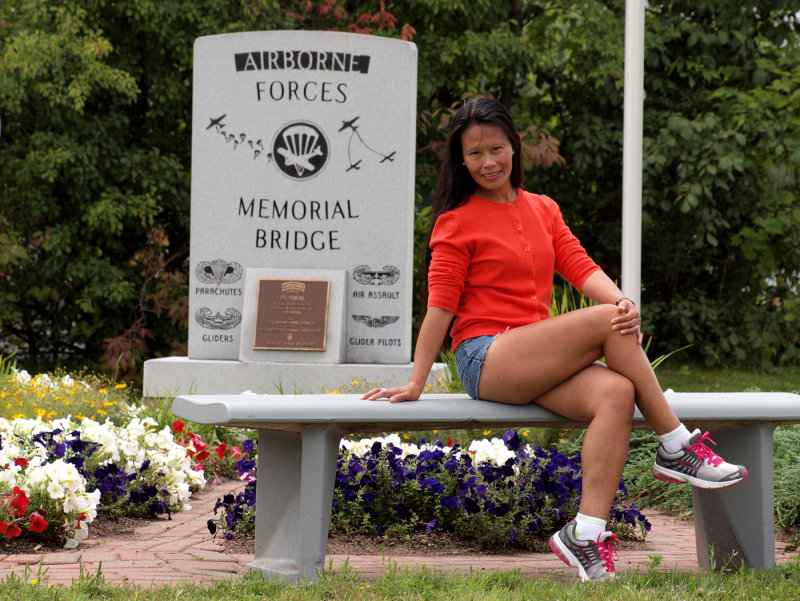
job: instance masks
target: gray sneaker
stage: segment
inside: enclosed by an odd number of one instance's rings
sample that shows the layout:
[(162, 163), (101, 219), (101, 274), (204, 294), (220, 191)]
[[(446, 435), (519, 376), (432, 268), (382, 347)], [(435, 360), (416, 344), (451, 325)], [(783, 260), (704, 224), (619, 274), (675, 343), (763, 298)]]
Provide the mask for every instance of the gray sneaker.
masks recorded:
[(744, 466), (727, 463), (706, 446), (705, 441), (715, 444), (709, 437), (709, 432), (701, 434), (699, 429), (695, 429), (682, 443), (682, 448), (679, 452), (672, 454), (666, 452), (663, 445), (659, 445), (656, 459), (653, 469), (654, 478), (667, 482), (678, 483), (687, 482), (699, 488), (706, 489), (717, 489), (734, 485), (747, 477), (748, 473)]
[(576, 521), (572, 520), (549, 539), (549, 545), (551, 549), (564, 563), (577, 568), (582, 581), (588, 581), (597, 582), (613, 578), (615, 574), (614, 562), (617, 558), (618, 540), (612, 532), (602, 532), (596, 542), (577, 539), (575, 535)]

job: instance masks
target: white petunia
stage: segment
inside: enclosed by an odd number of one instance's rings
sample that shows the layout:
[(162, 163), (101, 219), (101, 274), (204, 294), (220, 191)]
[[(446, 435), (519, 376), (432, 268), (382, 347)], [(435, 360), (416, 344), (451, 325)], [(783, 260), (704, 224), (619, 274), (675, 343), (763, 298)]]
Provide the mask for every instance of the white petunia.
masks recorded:
[(66, 493), (65, 489), (61, 485), (60, 483), (54, 481), (50, 481), (47, 485), (47, 490), (48, 496), (52, 499), (60, 499), (65, 497)]
[(168, 425), (162, 429), (157, 435), (155, 439), (155, 446), (162, 448), (168, 448), (173, 445), (174, 441), (171, 429)]

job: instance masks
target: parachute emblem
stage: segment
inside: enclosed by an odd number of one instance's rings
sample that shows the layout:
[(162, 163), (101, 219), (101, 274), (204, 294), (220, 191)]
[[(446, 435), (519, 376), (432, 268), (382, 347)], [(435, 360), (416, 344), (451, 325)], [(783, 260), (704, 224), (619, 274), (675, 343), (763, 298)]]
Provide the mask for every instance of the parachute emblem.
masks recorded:
[(300, 121), (288, 124), (277, 134), (273, 143), (273, 156), (278, 167), (284, 174), (294, 179), (307, 179), (318, 174), (326, 164), (329, 152), (328, 141), (320, 128), (309, 122)]

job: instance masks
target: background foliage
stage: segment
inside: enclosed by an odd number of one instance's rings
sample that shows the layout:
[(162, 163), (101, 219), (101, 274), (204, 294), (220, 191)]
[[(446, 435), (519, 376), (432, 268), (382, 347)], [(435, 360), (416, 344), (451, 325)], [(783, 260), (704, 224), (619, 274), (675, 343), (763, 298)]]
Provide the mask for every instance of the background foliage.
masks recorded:
[[(17, 352), (21, 364), (32, 370), (87, 364), (136, 376), (145, 357), (182, 352), (186, 337), (186, 283), (188, 239), (192, 43), (197, 36), (235, 31), (302, 28), (341, 30), (413, 39), (419, 49), (417, 191), (417, 245), (423, 244), (427, 213), (449, 115), (467, 94), (491, 94), (510, 106), (524, 135), (528, 189), (555, 197), (582, 243), (612, 277), (619, 277), (624, 15), (624, 0), (511, 0), (408, 0), (401, 2), (342, 0), (0, 0), (0, 324), (0, 352)], [(800, 47), (795, 3), (785, 0), (728, 3), (686, 1), (648, 3), (646, 30), (643, 200), (643, 311), (658, 354), (693, 343), (691, 351), (709, 364), (734, 363), (755, 365), (800, 363), (800, 302), (797, 295), (800, 259), (800, 208), (797, 203), (800, 156)]]

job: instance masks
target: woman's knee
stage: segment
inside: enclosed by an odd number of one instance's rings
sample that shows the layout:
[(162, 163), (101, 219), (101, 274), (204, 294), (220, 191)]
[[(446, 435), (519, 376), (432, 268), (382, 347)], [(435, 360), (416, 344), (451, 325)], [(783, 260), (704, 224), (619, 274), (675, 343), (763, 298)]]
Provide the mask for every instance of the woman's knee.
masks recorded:
[(610, 335), (614, 332), (611, 328), (611, 320), (618, 316), (618, 312), (617, 307), (612, 304), (595, 305), (585, 309), (590, 317), (587, 321), (586, 326), (592, 328), (592, 331), (598, 332), (606, 337)]
[(618, 307), (612, 304), (599, 304), (592, 307), (596, 310), (598, 325), (610, 326), (610, 321), (620, 314)]
[(602, 395), (603, 399), (600, 405), (600, 411), (612, 412), (621, 418), (628, 420), (632, 419), (635, 408), (635, 387), (632, 381), (619, 373), (608, 371), (602, 385)]

